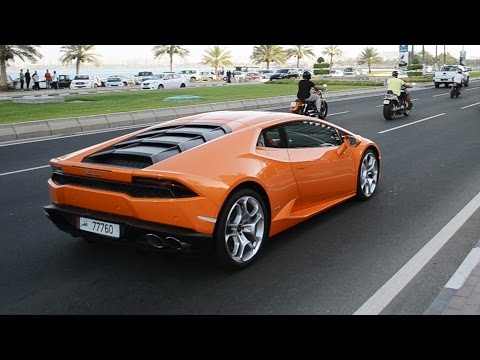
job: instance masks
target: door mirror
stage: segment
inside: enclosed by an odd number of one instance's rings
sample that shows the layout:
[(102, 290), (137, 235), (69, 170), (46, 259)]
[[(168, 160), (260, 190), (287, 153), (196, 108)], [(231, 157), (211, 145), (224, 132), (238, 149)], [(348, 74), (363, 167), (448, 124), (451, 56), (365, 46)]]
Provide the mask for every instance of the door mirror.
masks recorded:
[(346, 141), (348, 145), (354, 147), (358, 146), (361, 142), (361, 140), (354, 136), (346, 136)]

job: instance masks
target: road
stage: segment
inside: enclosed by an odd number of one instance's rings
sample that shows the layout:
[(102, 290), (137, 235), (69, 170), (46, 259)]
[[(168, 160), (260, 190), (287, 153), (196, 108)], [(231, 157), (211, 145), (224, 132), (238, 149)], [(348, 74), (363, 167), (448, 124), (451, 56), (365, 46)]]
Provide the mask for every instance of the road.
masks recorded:
[[(382, 116), (380, 96), (329, 103), (327, 120), (374, 140), (381, 147), (383, 164), (378, 194), (367, 202), (349, 201), (272, 238), (255, 264), (240, 273), (226, 273), (211, 264), (210, 259), (199, 256), (180, 256), (154, 253), (144, 254), (130, 248), (100, 243), (89, 244), (60, 231), (44, 217), (42, 206), (50, 203), (46, 182), (50, 175), (49, 159), (131, 131), (120, 130), (41, 141), (34, 140), (0, 146), (0, 181), (2, 204), (0, 211), (2, 235), (0, 245), (0, 314), (353, 314), (413, 257), (480, 192), (480, 139), (480, 87), (473, 82), (458, 99), (450, 99), (445, 88), (413, 91), (414, 108), (410, 116), (387, 121)], [(421, 314), (425, 311), (477, 241), (480, 222), (469, 221), (428, 262), (396, 296), (381, 309), (381, 314)], [(474, 232), (477, 236), (458, 236)], [(480, 218), (478, 210), (471, 218)]]

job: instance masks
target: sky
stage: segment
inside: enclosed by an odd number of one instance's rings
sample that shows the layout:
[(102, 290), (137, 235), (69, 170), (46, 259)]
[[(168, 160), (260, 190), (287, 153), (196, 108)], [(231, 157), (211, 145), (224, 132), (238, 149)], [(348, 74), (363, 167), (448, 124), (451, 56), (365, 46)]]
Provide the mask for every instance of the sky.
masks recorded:
[[(102, 65), (159, 65), (166, 62), (168, 65), (168, 55), (159, 60), (154, 60), (152, 50), (153, 45), (97, 45), (95, 53), (101, 55), (100, 60)], [(399, 45), (338, 45), (343, 52), (343, 58), (356, 58), (364, 48), (368, 46), (376, 48), (380, 54), (385, 57), (391, 58), (398, 54), (399, 49)], [(219, 45), (229, 50), (235, 63), (249, 62), (249, 58), (252, 53), (254, 45)], [(205, 49), (211, 48), (213, 45), (182, 45), (190, 51), (190, 56), (183, 60), (178, 57), (174, 57), (174, 64), (180, 64), (183, 62), (192, 64), (201, 62), (202, 57), (205, 53)], [(41, 45), (39, 49), (43, 57), (40, 63), (49, 64), (58, 64), (60, 56), (63, 54), (60, 51), (61, 45)], [(458, 58), (463, 47), (466, 51), (467, 59), (474, 58), (480, 58), (480, 45), (446, 45), (446, 51)], [(316, 56), (323, 56), (322, 51), (327, 45), (313, 45), (313, 49)], [(425, 50), (435, 55), (435, 45), (425, 45)], [(415, 52), (421, 51), (423, 45), (415, 45)], [(438, 45), (438, 54), (443, 53), (443, 45)], [(289, 45), (281, 45), (286, 49)]]

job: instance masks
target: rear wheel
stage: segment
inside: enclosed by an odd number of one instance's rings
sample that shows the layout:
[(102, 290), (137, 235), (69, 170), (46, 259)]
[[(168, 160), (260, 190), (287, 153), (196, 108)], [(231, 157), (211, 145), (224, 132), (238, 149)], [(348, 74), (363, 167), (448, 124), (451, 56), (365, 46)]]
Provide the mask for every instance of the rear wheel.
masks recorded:
[(468, 87), (469, 85), (469, 77), (468, 77), (464, 84), (465, 87)]
[(217, 220), (217, 225), (214, 232), (216, 257), (218, 262), (224, 267), (230, 270), (239, 270), (247, 267), (256, 259), (258, 254), (267, 238), (269, 233), (270, 221), (270, 216), (264, 201), (260, 195), (255, 191), (251, 189), (240, 189), (232, 194), (226, 201)]
[(439, 88), (440, 84), (441, 83), (435, 82), (435, 88)]
[(383, 107), (383, 115), (386, 120), (392, 120), (394, 116), (393, 105), (393, 104), (391, 101), (389, 104), (385, 104)]
[(378, 158), (375, 152), (371, 148), (363, 154), (358, 175), (357, 186), (357, 191), (356, 195), (358, 199), (362, 200), (366, 200), (372, 197), (377, 187), (378, 183), (379, 169), (379, 165)]
[(161, 84), (159, 84), (158, 89), (162, 89), (165, 87)]
[(326, 101), (323, 101), (322, 104), (321, 108), (318, 113), (318, 118), (321, 119), (325, 119), (326, 115), (327, 117), (328, 109), (328, 105)]
[(185, 88), (186, 86), (185, 82), (184, 84), (183, 82), (180, 86), (180, 88)]
[[(455, 89), (456, 88), (452, 86), (452, 89), (450, 93), (450, 98), (453, 98), (455, 95), (455, 91), (456, 93)], [(458, 95), (457, 96), (458, 98)]]

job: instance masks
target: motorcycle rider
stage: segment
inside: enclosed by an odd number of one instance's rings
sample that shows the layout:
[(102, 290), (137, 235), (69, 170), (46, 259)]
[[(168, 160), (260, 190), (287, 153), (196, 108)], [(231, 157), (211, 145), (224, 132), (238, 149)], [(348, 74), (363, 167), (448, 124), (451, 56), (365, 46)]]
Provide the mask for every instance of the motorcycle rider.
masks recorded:
[(322, 87), (315, 85), (311, 80), (311, 73), (308, 71), (304, 71), (302, 75), (303, 79), (299, 81), (298, 86), (297, 98), (304, 101), (315, 102), (316, 103), (317, 111), (320, 111), (322, 103), (320, 96), (312, 92), (312, 89), (318, 91), (322, 89)]
[(410, 95), (406, 89), (402, 93), (401, 88), (403, 87), (407, 88), (412, 86), (408, 84), (403, 81), (403, 80), (398, 78), (398, 73), (395, 69), (392, 73), (392, 78), (390, 78), (387, 82), (387, 90), (391, 90), (396, 96), (404, 100), (408, 105), (408, 109), (412, 109), (413, 105), (410, 99)]
[(459, 95), (460, 95), (460, 91), (463, 86), (464, 78), (462, 73), (462, 69), (458, 69), (457, 73), (455, 74), (453, 78), (453, 82), (457, 83), (457, 90)]

